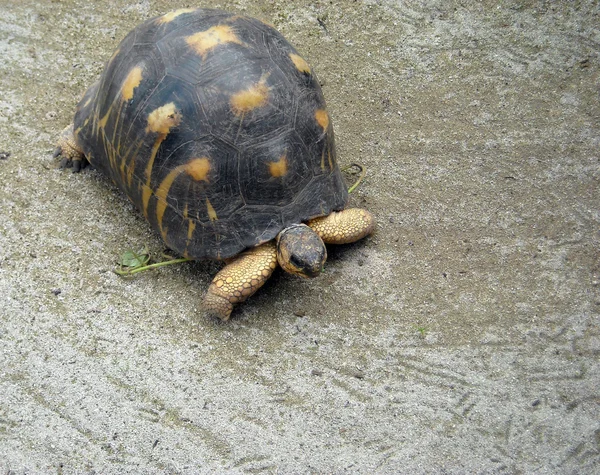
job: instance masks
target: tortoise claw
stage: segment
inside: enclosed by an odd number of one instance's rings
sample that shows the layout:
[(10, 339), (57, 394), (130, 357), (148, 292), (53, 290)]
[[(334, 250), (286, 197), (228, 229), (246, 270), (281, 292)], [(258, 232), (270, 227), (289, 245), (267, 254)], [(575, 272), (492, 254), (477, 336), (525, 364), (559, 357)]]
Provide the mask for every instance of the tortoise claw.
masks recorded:
[[(72, 173), (78, 173), (88, 165), (87, 159), (83, 158), (80, 159), (67, 157), (63, 156), (60, 162), (58, 167), (61, 169), (72, 168)], [(60, 156), (60, 154), (54, 157)]]
[[(71, 159), (67, 157), (63, 157), (60, 162), (59, 165), (59, 167), (60, 169), (69, 168), (72, 166), (72, 161)], [(54, 158), (58, 157), (61, 154), (57, 155)]]
[(73, 173), (79, 173), (84, 166), (83, 160), (74, 160), (72, 161)]

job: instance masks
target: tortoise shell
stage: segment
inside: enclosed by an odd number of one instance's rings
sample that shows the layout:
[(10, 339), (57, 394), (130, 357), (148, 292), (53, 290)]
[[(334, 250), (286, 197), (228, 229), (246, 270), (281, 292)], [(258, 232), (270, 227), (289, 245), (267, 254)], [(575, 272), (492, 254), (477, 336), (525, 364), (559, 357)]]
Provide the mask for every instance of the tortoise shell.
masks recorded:
[(88, 89), (78, 106), (74, 121), (75, 139), (88, 160), (116, 183), (140, 210), (170, 248), (187, 257), (221, 259), (273, 239), (284, 227), (345, 208), (348, 194), (336, 160), (333, 130), (319, 83), (310, 66), (275, 29), (255, 19), (209, 9), (181, 9), (144, 22), (129, 33), (108, 62), (99, 80)]

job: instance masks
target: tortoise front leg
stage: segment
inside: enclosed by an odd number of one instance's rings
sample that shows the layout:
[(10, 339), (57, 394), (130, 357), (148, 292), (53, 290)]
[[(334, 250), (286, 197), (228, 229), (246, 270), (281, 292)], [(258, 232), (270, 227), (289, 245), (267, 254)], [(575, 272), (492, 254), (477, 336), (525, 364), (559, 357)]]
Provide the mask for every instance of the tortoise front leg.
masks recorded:
[(73, 173), (78, 172), (88, 163), (82, 151), (77, 144), (73, 130), (73, 123), (64, 129), (57, 142), (57, 146), (54, 152), (53, 157), (63, 156), (60, 164), (60, 168), (73, 168)]
[(218, 273), (214, 278), (204, 298), (204, 307), (207, 314), (225, 321), (228, 320), (233, 309), (233, 305), (244, 301), (259, 289), (271, 275), (277, 266), (277, 256), (276, 245), (274, 241), (270, 241), (264, 244), (246, 251), (235, 258), (222, 269)]
[(374, 230), (375, 224), (375, 220), (372, 214), (366, 210), (358, 208), (350, 208), (337, 212), (333, 212), (327, 216), (312, 219), (307, 223), (309, 227), (315, 231), (326, 244), (343, 244), (355, 242), (367, 236)]

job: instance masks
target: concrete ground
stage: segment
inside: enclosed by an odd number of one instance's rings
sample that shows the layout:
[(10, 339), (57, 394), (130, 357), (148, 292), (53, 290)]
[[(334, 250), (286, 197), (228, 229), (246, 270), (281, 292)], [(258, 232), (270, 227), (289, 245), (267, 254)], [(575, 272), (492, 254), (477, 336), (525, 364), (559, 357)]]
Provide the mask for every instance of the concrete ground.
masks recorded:
[(600, 11), (597, 2), (497, 1), (471, 2), (278, 0), (195, 2), (250, 14), (271, 22), (300, 50), (318, 72), (335, 126), (340, 164), (358, 162), (368, 167), (367, 177), (352, 201), (377, 215), (378, 232), (362, 242), (332, 250), (324, 275), (310, 282), (279, 273), (225, 325), (205, 320), (197, 310), (217, 263), (186, 264), (123, 279), (111, 271), (124, 250), (146, 246), (158, 256), (163, 244), (125, 198), (95, 170), (75, 175), (58, 169), (50, 154), (59, 131), (71, 121), (76, 102), (129, 29), (145, 19), (194, 2), (117, 0), (110, 2), (70, 0), (0, 0), (0, 473), (598, 473), (600, 469), (600, 226), (600, 66)]

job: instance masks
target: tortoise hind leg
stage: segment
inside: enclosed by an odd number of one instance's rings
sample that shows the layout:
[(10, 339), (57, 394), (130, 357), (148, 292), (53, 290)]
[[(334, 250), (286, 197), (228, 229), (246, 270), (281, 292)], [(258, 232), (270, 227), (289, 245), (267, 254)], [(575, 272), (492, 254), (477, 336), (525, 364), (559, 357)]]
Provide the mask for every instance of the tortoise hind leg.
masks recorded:
[(312, 219), (307, 223), (309, 227), (315, 231), (326, 244), (343, 244), (355, 242), (367, 236), (374, 230), (375, 224), (375, 220), (372, 214), (366, 210), (358, 208), (350, 208), (337, 212), (333, 212), (327, 216)]
[(79, 172), (88, 163), (82, 151), (77, 144), (73, 131), (73, 123), (65, 128), (58, 139), (56, 148), (53, 155), (54, 158), (61, 156), (60, 168), (73, 168), (73, 172)]
[(209, 316), (216, 317), (224, 321), (228, 320), (233, 309), (233, 305), (242, 302), (255, 293), (269, 278), (277, 266), (277, 256), (276, 245), (274, 241), (270, 241), (264, 244), (246, 251), (235, 258), (219, 271), (211, 283), (204, 299), (204, 309)]

